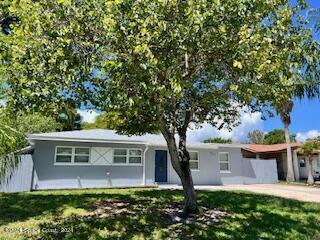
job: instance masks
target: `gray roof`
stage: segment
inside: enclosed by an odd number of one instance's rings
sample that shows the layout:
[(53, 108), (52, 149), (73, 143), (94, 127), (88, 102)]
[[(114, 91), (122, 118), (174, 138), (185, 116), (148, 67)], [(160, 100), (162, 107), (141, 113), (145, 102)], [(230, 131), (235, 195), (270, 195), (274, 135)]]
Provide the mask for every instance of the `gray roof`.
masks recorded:
[(156, 141), (157, 142), (164, 142), (165, 140), (162, 135), (152, 134), (148, 134), (141, 136), (130, 136), (118, 134), (113, 130), (101, 129), (94, 129), (90, 130), (77, 130), (71, 131), (55, 132), (36, 134), (32, 134), (27, 137), (31, 140), (34, 139), (40, 139), (44, 138), (53, 139), (59, 138), (63, 139), (82, 140), (93, 140), (112, 141), (135, 142), (140, 142), (144, 143)]
[[(31, 143), (36, 140), (62, 141), (95, 142), (99, 142), (128, 143), (132, 144), (137, 143), (152, 145), (157, 146), (166, 146), (166, 142), (164, 138), (161, 134), (147, 134), (140, 136), (132, 136), (122, 135), (117, 133), (113, 130), (101, 129), (94, 129), (90, 130), (77, 130), (71, 131), (57, 132), (34, 134), (30, 134), (27, 138)], [(244, 145), (236, 144), (216, 144), (200, 143), (196, 143), (188, 144), (188, 147), (201, 148), (212, 148), (212, 149), (220, 147), (233, 147), (242, 148)]]

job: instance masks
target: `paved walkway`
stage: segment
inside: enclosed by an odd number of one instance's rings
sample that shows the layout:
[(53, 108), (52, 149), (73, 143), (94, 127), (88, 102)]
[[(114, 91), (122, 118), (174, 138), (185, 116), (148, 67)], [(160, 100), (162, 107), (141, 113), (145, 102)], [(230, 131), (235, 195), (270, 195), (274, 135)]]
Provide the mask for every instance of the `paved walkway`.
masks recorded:
[[(320, 188), (290, 185), (280, 184), (254, 184), (250, 185), (229, 185), (221, 186), (199, 185), (195, 186), (196, 189), (201, 190), (208, 190), (212, 191), (221, 190), (243, 190), (257, 193), (270, 195), (294, 199), (302, 201), (315, 202), (320, 202)], [(169, 189), (182, 189), (182, 187), (177, 185), (159, 185), (160, 188)]]

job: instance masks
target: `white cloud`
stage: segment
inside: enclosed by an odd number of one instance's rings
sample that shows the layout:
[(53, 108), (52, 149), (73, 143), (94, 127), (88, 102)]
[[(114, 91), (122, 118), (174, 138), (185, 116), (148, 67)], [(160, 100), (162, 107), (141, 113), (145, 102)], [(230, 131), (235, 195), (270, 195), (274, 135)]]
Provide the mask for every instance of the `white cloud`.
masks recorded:
[(76, 111), (80, 114), (82, 118), (82, 122), (86, 122), (90, 123), (94, 122), (97, 116), (101, 114), (96, 111), (92, 110), (82, 110), (79, 109)]
[(312, 139), (317, 137), (320, 136), (320, 131), (316, 130), (309, 130), (309, 131), (302, 133), (297, 133), (296, 135), (296, 139), (297, 141), (302, 142), (306, 141), (308, 139)]
[[(193, 142), (200, 142), (204, 140), (209, 138), (220, 137), (227, 139), (231, 138), (235, 142), (246, 142), (247, 134), (251, 131), (257, 129), (262, 129), (263, 124), (263, 120), (261, 118), (261, 113), (258, 112), (254, 113), (250, 113), (243, 111), (241, 113), (240, 120), (241, 124), (230, 131), (227, 129), (223, 129), (219, 130), (213, 127), (207, 123), (203, 124), (201, 128), (192, 130), (188, 130), (188, 141)], [(77, 111), (82, 117), (82, 121), (90, 123), (94, 122), (96, 118), (100, 113), (96, 111), (92, 110), (82, 110), (78, 109)]]
[(251, 131), (257, 129), (262, 129), (263, 124), (263, 120), (261, 118), (261, 113), (257, 112), (253, 113), (243, 112), (242, 110), (240, 120), (241, 124), (234, 128), (230, 131), (227, 129), (223, 129), (219, 130), (211, 126), (210, 124), (206, 123), (202, 125), (202, 128), (188, 131), (188, 140), (191, 142), (197, 142), (202, 141), (209, 138), (220, 137), (227, 139), (231, 138), (235, 142), (246, 142), (247, 134)]

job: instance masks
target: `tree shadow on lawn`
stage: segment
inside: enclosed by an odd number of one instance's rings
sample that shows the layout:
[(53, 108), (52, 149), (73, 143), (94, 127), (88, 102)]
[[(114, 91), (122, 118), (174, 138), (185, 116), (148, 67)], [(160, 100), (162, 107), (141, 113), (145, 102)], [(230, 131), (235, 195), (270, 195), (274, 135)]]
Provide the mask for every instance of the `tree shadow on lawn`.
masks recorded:
[[(148, 190), (143, 189), (137, 190), (123, 190), (124, 194), (106, 190), (97, 193), (84, 190), (82, 194), (72, 194), (72, 190), (65, 194), (52, 193), (30, 194), (8, 194), (0, 195), (0, 226), (13, 221), (22, 221), (35, 217), (41, 217), (51, 213), (54, 217), (52, 221), (39, 223), (41, 229), (55, 229), (72, 228), (73, 232), (42, 232), (32, 238), (38, 239), (130, 239), (136, 237), (152, 239), (166, 239), (170, 237), (174, 239), (316, 239), (315, 235), (319, 234), (320, 224), (320, 204), (307, 203), (275, 197), (244, 192), (208, 191), (198, 191), (198, 197), (200, 205), (225, 211), (232, 215), (224, 219), (220, 223), (209, 226), (177, 224), (171, 225), (159, 209), (182, 201), (182, 192), (175, 190), (160, 190), (156, 189)], [(130, 201), (134, 203), (128, 207), (131, 213), (124, 212), (114, 215), (92, 217), (75, 215), (65, 217), (61, 215), (64, 209), (71, 208), (82, 208), (88, 211), (94, 211), (98, 200), (117, 200)]]
[[(145, 239), (149, 238), (160, 239), (166, 239), (169, 237), (170, 233), (167, 228), (171, 226), (168, 225), (168, 219), (164, 218), (160, 209), (168, 205), (165, 203), (159, 203), (158, 201), (148, 200), (140, 200), (136, 201), (132, 201), (125, 211), (117, 214), (106, 214), (90, 216), (71, 216), (65, 219), (56, 219), (56, 223), (52, 224), (50, 223), (41, 225), (40, 228), (48, 229), (52, 228), (59, 230), (53, 233), (49, 232), (43, 232), (36, 239), (39, 237), (42, 239), (105, 239), (130, 239), (134, 238)], [(185, 231), (179, 235), (179, 238), (186, 239), (191, 239), (190, 237), (192, 233), (189, 226), (186, 226)], [(68, 233), (61, 232), (60, 230), (66, 227), (72, 228), (72, 232)]]
[[(129, 189), (122, 189), (114, 191), (113, 189), (96, 190), (85, 189), (83, 190), (65, 190), (59, 191), (59, 190), (22, 193), (4, 193), (0, 194), (0, 226), (17, 221), (24, 221), (30, 218), (49, 214), (59, 216), (66, 209), (70, 207), (75, 208), (81, 208), (90, 211), (95, 209), (94, 203), (100, 200), (112, 199), (121, 200), (133, 200), (138, 197), (140, 198), (144, 197), (140, 195), (135, 195), (138, 190), (145, 193), (155, 190), (143, 189), (144, 190)], [(173, 199), (174, 195), (178, 196), (179, 193), (168, 192), (164, 192), (158, 195), (158, 200), (169, 201)], [(122, 191), (125, 193), (116, 193)]]

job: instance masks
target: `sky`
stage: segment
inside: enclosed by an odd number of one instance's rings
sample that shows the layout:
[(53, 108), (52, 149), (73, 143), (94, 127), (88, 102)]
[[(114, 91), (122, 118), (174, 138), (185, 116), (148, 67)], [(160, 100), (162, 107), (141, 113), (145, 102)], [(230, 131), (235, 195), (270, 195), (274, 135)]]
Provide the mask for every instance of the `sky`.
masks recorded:
[[(252, 114), (243, 112), (241, 115), (241, 124), (230, 131), (224, 129), (219, 131), (207, 124), (203, 124), (202, 128), (194, 130), (189, 130), (188, 135), (189, 141), (194, 142), (202, 141), (205, 139), (215, 137), (230, 138), (236, 142), (245, 142), (248, 132), (258, 129), (264, 132), (268, 132), (277, 128), (284, 128), (278, 116), (264, 120), (261, 119), (261, 113), (254, 113)], [(320, 136), (320, 99), (306, 99), (300, 100), (296, 99), (294, 103), (294, 107), (291, 118), (292, 118), (292, 123), (290, 127), (290, 132), (297, 135), (296, 139), (299, 141), (303, 141), (309, 138)], [(82, 117), (84, 122), (93, 122), (95, 118), (99, 113), (95, 111), (78, 110)], [(320, 0), (307, 0), (307, 2), (311, 8), (320, 8)], [(289, 1), (294, 2), (294, 0)]]

